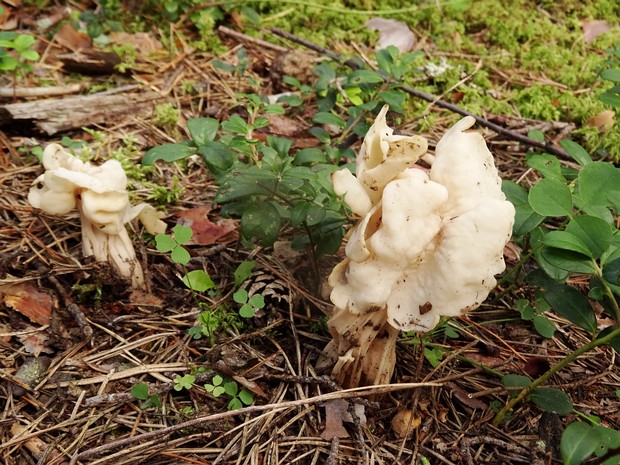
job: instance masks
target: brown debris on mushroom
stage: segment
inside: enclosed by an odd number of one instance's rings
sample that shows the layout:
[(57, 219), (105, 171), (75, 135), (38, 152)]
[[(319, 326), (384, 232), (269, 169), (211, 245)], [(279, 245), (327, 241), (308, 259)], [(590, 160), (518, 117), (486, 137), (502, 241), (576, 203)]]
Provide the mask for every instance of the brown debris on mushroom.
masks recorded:
[[(456, 316), (481, 304), (496, 285), (495, 275), (504, 270), (503, 249), (511, 235), (515, 209), (505, 198), (493, 159), (480, 133), (466, 132), (476, 121), (471, 117), (466, 117), (453, 126), (440, 140), (433, 157), (426, 153), (427, 143), (422, 137), (394, 136), (386, 121), (388, 106), (384, 106), (366, 137), (358, 155), (356, 176), (345, 170), (333, 174), (334, 189), (361, 219), (351, 232), (346, 248), (346, 258), (334, 268), (329, 278), (332, 288), (331, 299), (335, 307), (328, 324), (333, 339), (325, 348), (320, 367), (332, 366), (332, 375), (344, 387), (389, 383), (394, 369), (396, 340), (400, 331), (430, 332), (442, 316)], [(432, 166), (429, 172), (414, 164), (421, 159)]]

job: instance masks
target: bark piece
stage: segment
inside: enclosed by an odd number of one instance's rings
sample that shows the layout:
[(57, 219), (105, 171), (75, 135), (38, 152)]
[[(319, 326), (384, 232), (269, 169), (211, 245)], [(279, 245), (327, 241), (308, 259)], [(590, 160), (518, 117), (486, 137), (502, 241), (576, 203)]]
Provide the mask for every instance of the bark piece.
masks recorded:
[(97, 94), (82, 96), (76, 96), (60, 99), (53, 99), (11, 104), (0, 106), (0, 126), (11, 123), (16, 124), (32, 123), (39, 129), (49, 135), (75, 128), (87, 126), (108, 121), (117, 121), (121, 117), (151, 112), (157, 100), (162, 98), (159, 94), (152, 92), (145, 93)]

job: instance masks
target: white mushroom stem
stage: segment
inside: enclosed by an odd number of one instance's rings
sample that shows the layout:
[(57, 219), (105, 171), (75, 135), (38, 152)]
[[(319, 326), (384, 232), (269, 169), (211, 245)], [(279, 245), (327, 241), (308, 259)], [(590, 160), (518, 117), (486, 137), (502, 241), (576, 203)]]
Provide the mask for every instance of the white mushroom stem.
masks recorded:
[(79, 212), (82, 229), (82, 248), (85, 256), (94, 256), (97, 261), (111, 263), (122, 276), (131, 279), (132, 287), (142, 287), (144, 283), (144, 276), (125, 226), (128, 222), (137, 217), (144, 225), (148, 232), (155, 234), (165, 232), (166, 226), (160, 219), (159, 213), (151, 206), (142, 204), (131, 208), (127, 191), (127, 178), (123, 169), (118, 161), (110, 160), (97, 167), (83, 162), (67, 152), (59, 144), (50, 144), (45, 148), (42, 162), (47, 171), (36, 180), (28, 195), (28, 200), (35, 208), (39, 208), (50, 214), (63, 215), (76, 208)]

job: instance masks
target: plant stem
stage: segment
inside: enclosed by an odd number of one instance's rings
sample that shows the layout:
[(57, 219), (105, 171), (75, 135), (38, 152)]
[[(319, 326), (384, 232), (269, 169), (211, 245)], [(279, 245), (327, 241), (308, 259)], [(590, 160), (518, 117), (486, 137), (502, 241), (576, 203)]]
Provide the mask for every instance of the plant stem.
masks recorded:
[(510, 399), (494, 419), (493, 423), (496, 427), (515, 405), (533, 392), (537, 388), (547, 381), (553, 375), (567, 366), (581, 355), (599, 346), (608, 344), (614, 339), (620, 336), (620, 329), (615, 329), (602, 338), (596, 339), (570, 353), (520, 392), (516, 397)]

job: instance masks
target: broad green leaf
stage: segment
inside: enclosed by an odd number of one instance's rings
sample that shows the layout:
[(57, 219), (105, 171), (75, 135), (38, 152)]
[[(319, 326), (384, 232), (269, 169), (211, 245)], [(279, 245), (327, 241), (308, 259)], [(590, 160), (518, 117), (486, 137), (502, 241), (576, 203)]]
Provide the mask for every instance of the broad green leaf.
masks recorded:
[(264, 308), (265, 304), (265, 301), (263, 296), (259, 294), (254, 294), (250, 299), (248, 303), (253, 307), (256, 308), (260, 308), (258, 309)]
[(565, 183), (566, 180), (562, 174), (562, 169), (559, 160), (554, 156), (546, 154), (535, 154), (529, 156), (527, 159), (527, 165), (541, 173), (546, 178), (554, 179)]
[(319, 124), (324, 124), (336, 126), (342, 128), (345, 126), (346, 122), (339, 116), (329, 112), (318, 112), (313, 116), (312, 121)]
[[(541, 258), (547, 264), (556, 268), (567, 272), (582, 273), (586, 273), (591, 274), (597, 272), (597, 268), (595, 262), (590, 258), (579, 253), (568, 250), (564, 250), (545, 246), (535, 253), (537, 260), (541, 266), (546, 271), (545, 265), (541, 263)], [(561, 274), (554, 273), (549, 276), (557, 280)]]
[(528, 197), (529, 203), (533, 210), (540, 215), (556, 217), (565, 216), (572, 214), (572, 202), (571, 193), (566, 183), (553, 179), (546, 178), (541, 180), (531, 188)]
[(217, 287), (211, 278), (205, 271), (201, 270), (192, 270), (186, 274), (183, 278), (183, 283), (189, 288), (197, 292), (204, 292), (208, 290)]
[(244, 303), (239, 310), (239, 315), (244, 318), (251, 318), (255, 315), (254, 308), (248, 303)]
[(171, 162), (189, 157), (196, 153), (196, 149), (188, 144), (180, 144), (166, 144), (151, 148), (142, 158), (141, 163), (146, 166), (152, 165), (154, 163), (159, 160), (163, 160), (167, 162)]
[(260, 244), (266, 246), (272, 245), (278, 237), (281, 226), (281, 217), (276, 207), (269, 202), (256, 203), (244, 211), (241, 217), (240, 228), (241, 233), (245, 239), (250, 240), (257, 239)]
[(552, 338), (557, 328), (555, 326), (548, 318), (542, 315), (535, 315), (533, 319), (533, 323), (536, 330), (540, 335), (546, 338)]
[(585, 206), (611, 206), (611, 202), (608, 198), (608, 192), (619, 189), (620, 183), (620, 170), (609, 163), (596, 161), (585, 165), (580, 171), (578, 176), (579, 196)]
[(605, 91), (598, 96), (598, 99), (605, 104), (618, 108), (620, 108), (620, 93), (613, 92), (609, 91)]
[(573, 411), (573, 404), (570, 398), (561, 390), (554, 388), (541, 387), (534, 390), (530, 395), (530, 399), (540, 408), (544, 411), (556, 413), (560, 415), (567, 415)]
[(393, 111), (400, 112), (400, 110), (404, 104), (406, 99), (406, 94), (399, 90), (389, 90), (383, 91), (378, 93), (377, 98), (381, 100), (390, 106), (390, 110)]
[(554, 311), (578, 326), (592, 333), (596, 332), (597, 326), (596, 317), (589, 300), (583, 294), (573, 287), (566, 285), (559, 285), (550, 288), (544, 292), (544, 298), (550, 304)]
[(213, 118), (190, 118), (187, 122), (187, 126), (193, 141), (198, 147), (202, 146), (215, 139), (215, 137), (219, 128), (219, 121)]
[(294, 160), (295, 165), (310, 165), (316, 163), (323, 163), (327, 162), (327, 158), (325, 154), (321, 149), (317, 148), (308, 148), (299, 150), (295, 155)]
[(133, 397), (140, 400), (144, 400), (148, 399), (148, 385), (145, 383), (138, 383), (132, 387), (131, 391), (130, 391)]
[(618, 286), (620, 285), (620, 259), (616, 259), (607, 263), (603, 266), (602, 275), (604, 279), (607, 283), (612, 284)]
[(178, 224), (173, 229), (173, 234), (174, 238), (179, 245), (183, 244), (187, 242), (192, 238), (193, 232), (191, 228), (189, 227)]
[(163, 253), (171, 252), (178, 245), (177, 241), (171, 237), (165, 234), (160, 233), (155, 236), (156, 246), (157, 250)]
[(0, 57), (0, 71), (5, 71), (12, 70), (16, 69), (19, 64), (19, 60), (9, 55)]
[(238, 399), (240, 398), (235, 397), (228, 402), (227, 408), (229, 411), (236, 410), (243, 408), (243, 403)]
[(590, 256), (594, 258), (599, 258), (609, 247), (611, 243), (613, 235), (612, 227), (605, 221), (597, 217), (587, 215), (583, 215), (572, 218), (566, 227), (565, 231), (580, 239), (587, 247), (590, 252)]
[(620, 69), (607, 69), (603, 71), (602, 71), (600, 75), (601, 78), (606, 80), (620, 83)]
[(542, 142), (545, 142), (545, 137), (543, 131), (539, 130), (540, 129), (536, 129), (534, 130), (530, 130), (527, 134), (529, 138)]
[[(595, 452), (596, 457), (600, 457), (606, 454), (611, 449), (615, 449), (615, 453), (613, 454), (612, 461), (604, 461), (603, 464), (615, 465), (620, 462), (620, 431), (614, 430), (599, 424), (592, 427), (601, 438), (601, 443), (599, 447)], [(614, 457), (615, 461), (613, 461)]]
[(197, 152), (204, 156), (203, 157), (207, 167), (214, 177), (217, 178), (230, 170), (233, 166), (236, 157), (227, 145), (218, 141), (210, 141), (200, 146)]
[[(608, 345), (614, 349), (619, 355), (620, 353), (620, 335), (619, 335), (612, 338)], [(600, 331), (596, 338), (596, 339), (600, 339), (604, 337), (609, 335), (609, 334), (616, 329), (612, 326), (609, 326)]]
[(504, 180), (502, 183), (502, 189), (507, 198), (515, 206), (515, 221), (513, 227), (513, 235), (518, 236), (523, 235), (531, 231), (543, 221), (545, 217), (533, 211), (528, 201), (528, 192), (521, 186), (512, 181)]
[(237, 267), (234, 272), (234, 286), (237, 287), (251, 276), (252, 272), (256, 265), (256, 260), (247, 260), (240, 263)]
[(584, 166), (592, 162), (591, 158), (587, 151), (581, 146), (573, 141), (569, 139), (563, 139), (560, 143), (569, 156), (571, 156), (579, 165)]
[(39, 60), (40, 56), (39, 53), (33, 50), (25, 50), (21, 52), (20, 51), (20, 55), (23, 59), (31, 61), (35, 61)]
[(18, 51), (21, 52), (29, 48), (35, 43), (36, 39), (32, 35), (28, 34), (19, 34), (13, 41), (14, 48)]
[(616, 212), (620, 212), (620, 190), (613, 190), (607, 193), (607, 198), (616, 211)]
[(566, 231), (551, 231), (543, 238), (544, 246), (573, 251), (593, 258), (593, 254), (585, 243), (578, 237)]
[(234, 381), (229, 381), (225, 383), (224, 382), (223, 386), (225, 390), (225, 393), (233, 397), (237, 395), (238, 391), (238, 386), (236, 382)]
[(181, 265), (185, 265), (189, 263), (191, 257), (189, 253), (186, 249), (181, 246), (176, 246), (172, 251), (171, 255), (171, 259), (176, 263)]
[(593, 454), (600, 444), (602, 439), (598, 432), (591, 426), (585, 423), (579, 422), (573, 422), (567, 426), (562, 436), (560, 443), (560, 452), (564, 465), (578, 465)]

